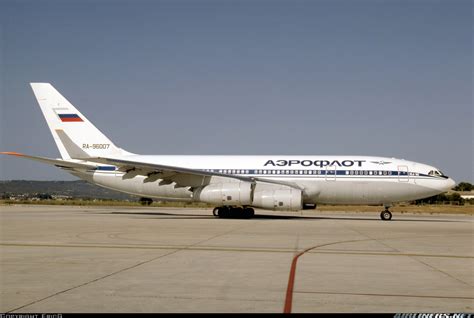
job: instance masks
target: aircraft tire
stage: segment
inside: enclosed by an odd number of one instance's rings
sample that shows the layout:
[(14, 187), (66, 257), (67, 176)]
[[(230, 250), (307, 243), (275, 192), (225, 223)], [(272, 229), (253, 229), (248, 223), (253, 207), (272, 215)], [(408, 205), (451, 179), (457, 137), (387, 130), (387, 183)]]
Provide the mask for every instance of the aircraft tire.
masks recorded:
[(243, 212), (244, 216), (244, 218), (252, 218), (255, 214), (254, 209), (252, 208), (244, 208)]
[(387, 221), (392, 219), (392, 213), (390, 212), (391, 211), (385, 210), (381, 212), (380, 216), (382, 220)]
[(231, 208), (231, 217), (234, 218), (241, 218), (243, 215), (244, 210), (242, 208), (238, 207), (234, 208)]
[(220, 207), (219, 210), (219, 217), (222, 218), (229, 218), (231, 215), (231, 209), (227, 207)]

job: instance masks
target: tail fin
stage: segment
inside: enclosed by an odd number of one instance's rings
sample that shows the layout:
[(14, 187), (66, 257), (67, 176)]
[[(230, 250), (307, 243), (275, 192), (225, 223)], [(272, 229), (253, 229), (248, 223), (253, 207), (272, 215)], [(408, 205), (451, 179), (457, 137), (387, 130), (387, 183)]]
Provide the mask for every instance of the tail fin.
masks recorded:
[(117, 147), (82, 114), (49, 83), (30, 83), (34, 93), (49, 127), (58, 148), (63, 159), (84, 159), (88, 157), (93, 157), (112, 156), (130, 154), (124, 150)]

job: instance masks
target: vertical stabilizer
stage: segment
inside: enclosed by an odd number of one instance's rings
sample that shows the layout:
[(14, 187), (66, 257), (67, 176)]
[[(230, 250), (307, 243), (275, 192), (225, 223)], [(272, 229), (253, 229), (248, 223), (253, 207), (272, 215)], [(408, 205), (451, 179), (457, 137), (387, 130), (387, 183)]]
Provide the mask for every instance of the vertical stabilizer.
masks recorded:
[(52, 134), (58, 148), (63, 159), (84, 159), (88, 157), (117, 156), (131, 154), (117, 147), (81, 113), (49, 83), (31, 83), (31, 86)]

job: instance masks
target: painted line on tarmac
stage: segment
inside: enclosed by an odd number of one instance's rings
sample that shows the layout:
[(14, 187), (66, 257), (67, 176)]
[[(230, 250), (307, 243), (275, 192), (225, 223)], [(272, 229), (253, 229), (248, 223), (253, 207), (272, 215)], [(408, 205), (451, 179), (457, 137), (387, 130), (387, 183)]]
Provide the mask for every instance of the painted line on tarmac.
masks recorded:
[[(137, 249), (152, 250), (169, 249), (173, 250), (177, 249), (184, 250), (207, 251), (237, 252), (280, 253), (294, 253), (295, 249), (285, 248), (262, 248), (240, 247), (236, 247), (200, 246), (170, 245), (107, 245), (68, 244), (52, 244), (30, 243), (0, 243), (0, 246), (13, 247), (35, 247), (58, 248), (91, 248), (114, 249)], [(445, 258), (474, 259), (474, 256), (438, 254), (405, 253), (395, 252), (380, 252), (376, 251), (370, 252), (329, 249), (327, 250), (310, 250), (304, 253), (311, 254), (323, 254), (346, 255), (359, 255), (382, 256), (411, 256), (422, 257)]]
[(346, 295), (363, 296), (367, 296), (394, 297), (398, 297), (421, 298), (425, 298), (448, 299), (467, 299), (469, 300), (474, 299), (474, 297), (460, 296), (447, 296), (425, 295), (417, 295), (395, 294), (389, 294), (367, 293), (359, 293), (339, 292), (335, 292), (313, 291), (294, 291), (294, 293), (309, 294), (316, 294), (339, 295)]
[(7, 313), (10, 313), (38, 303), (59, 295), (73, 290), (102, 280), (118, 274), (135, 268), (140, 266), (160, 259), (179, 252), (185, 250), (194, 246), (202, 243), (230, 233), (241, 229), (247, 225), (244, 225), (223, 233), (220, 233), (211, 237), (197, 242), (188, 246), (183, 246), (183, 248), (174, 248), (169, 252), (163, 255), (158, 256), (121, 269), (103, 276), (94, 279), (72, 287), (60, 291), (40, 299), (36, 300), (13, 309), (7, 311)]
[(333, 242), (314, 246), (306, 249), (299, 253), (294, 256), (291, 265), (286, 294), (284, 308), (283, 313), (291, 313), (292, 308), (292, 304), (294, 284), (296, 271), (297, 262), (299, 258), (306, 253), (310, 251), (321, 247), (339, 244), (348, 243), (367, 241), (370, 241), (374, 239), (361, 239), (357, 240), (353, 240)]

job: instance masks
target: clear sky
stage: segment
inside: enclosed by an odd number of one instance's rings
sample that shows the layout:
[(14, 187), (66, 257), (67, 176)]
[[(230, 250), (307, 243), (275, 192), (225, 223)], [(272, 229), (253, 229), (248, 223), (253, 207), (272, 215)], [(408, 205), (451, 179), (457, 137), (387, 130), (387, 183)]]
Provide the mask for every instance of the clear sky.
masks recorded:
[[(159, 1), (64, 0), (20, 1), (2, 0), (0, 4), (0, 74), (1, 78), (0, 151), (15, 151), (58, 158), (58, 152), (30, 88), (28, 82), (50, 82), (117, 145), (135, 153), (150, 154), (201, 154), (374, 155), (401, 158), (434, 165), (458, 181), (473, 182), (473, 1), (466, 0), (357, 1), (353, 0), (313, 1), (230, 0), (208, 1), (193, 0)], [(0, 179), (72, 180), (76, 178), (56, 168), (25, 160), (1, 157), (0, 162)]]

